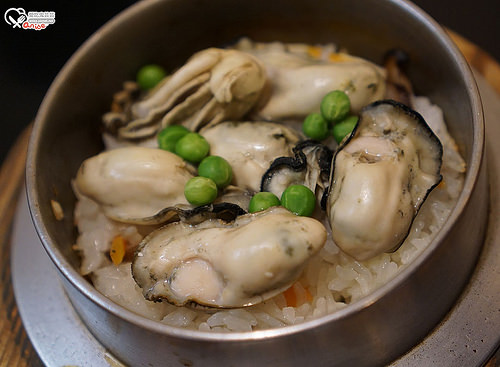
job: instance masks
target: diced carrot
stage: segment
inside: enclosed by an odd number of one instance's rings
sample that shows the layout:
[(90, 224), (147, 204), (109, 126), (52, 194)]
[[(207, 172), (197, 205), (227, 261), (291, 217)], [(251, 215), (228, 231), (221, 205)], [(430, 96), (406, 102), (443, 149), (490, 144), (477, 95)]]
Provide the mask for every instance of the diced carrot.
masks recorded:
[(343, 53), (330, 53), (328, 59), (333, 62), (343, 62), (351, 60)]
[[(351, 58), (347, 56), (346, 55), (345, 53), (337, 52), (329, 52), (327, 56), (328, 56), (328, 60), (332, 62), (343, 62), (351, 60)], [(321, 47), (317, 46), (310, 46), (307, 48), (307, 52), (309, 56), (315, 59), (320, 59), (323, 57), (324, 53), (325, 50)]]
[(307, 287), (303, 288), (305, 289), (305, 293), (307, 302), (310, 303), (313, 301), (313, 297), (308, 288)]
[(297, 307), (297, 297), (293, 286), (291, 286), (283, 293), (288, 307)]
[(322, 53), (323, 52), (321, 47), (315, 46), (312, 46), (308, 47), (307, 51), (309, 55), (310, 56), (316, 59), (318, 59), (321, 57)]
[(112, 261), (114, 265), (117, 265), (121, 264), (125, 255), (127, 246), (127, 242), (125, 238), (120, 235), (118, 235), (113, 238), (111, 245), (110, 252), (110, 256)]
[(313, 301), (313, 297), (311, 293), (307, 287), (303, 287), (300, 282), (296, 282), (289, 288), (283, 293), (286, 303), (288, 307), (299, 307), (303, 304), (307, 302), (307, 303), (311, 303)]

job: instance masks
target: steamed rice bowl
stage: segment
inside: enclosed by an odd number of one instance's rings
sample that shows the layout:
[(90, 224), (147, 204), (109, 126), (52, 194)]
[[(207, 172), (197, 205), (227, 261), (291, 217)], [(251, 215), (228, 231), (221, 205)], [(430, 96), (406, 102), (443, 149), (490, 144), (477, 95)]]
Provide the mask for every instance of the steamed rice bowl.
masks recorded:
[[(334, 312), (367, 295), (388, 281), (422, 252), (438, 232), (450, 213), (462, 188), (465, 165), (446, 129), (441, 110), (426, 98), (411, 96), (412, 107), (421, 114), (443, 144), (443, 161), (441, 171), (443, 182), (430, 194), (413, 223), (410, 233), (400, 248), (392, 253), (383, 253), (367, 261), (358, 261), (341, 251), (335, 244), (330, 235), (321, 251), (308, 262), (301, 276), (290, 289), (260, 304), (244, 308), (221, 310), (202, 310), (189, 307), (178, 307), (165, 302), (155, 302), (147, 301), (132, 276), (130, 262), (115, 265), (107, 258), (112, 240), (118, 235), (124, 237), (133, 250), (149, 232), (150, 228), (121, 223), (109, 219), (98, 204), (76, 191), (78, 202), (75, 209), (75, 219), (80, 234), (75, 246), (82, 256), (81, 273), (90, 276), (96, 289), (110, 299), (128, 309), (146, 317), (173, 326), (206, 331), (247, 331), (272, 328), (295, 324)], [(107, 136), (109, 148), (114, 147)]]

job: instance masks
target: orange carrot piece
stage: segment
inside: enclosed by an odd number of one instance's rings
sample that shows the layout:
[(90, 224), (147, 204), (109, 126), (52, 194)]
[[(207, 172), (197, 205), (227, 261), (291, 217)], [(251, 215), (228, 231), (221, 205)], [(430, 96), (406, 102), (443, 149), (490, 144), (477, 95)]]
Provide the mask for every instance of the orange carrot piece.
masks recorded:
[[(311, 293), (307, 287), (303, 287), (299, 285), (300, 289), (304, 289), (303, 295), (300, 291), (301, 297), (297, 293), (296, 287), (297, 283), (295, 283), (285, 291), (283, 293), (286, 303), (288, 307), (300, 307), (304, 302), (310, 303), (313, 301), (313, 297)], [(299, 298), (300, 298), (300, 304), (299, 303)]]
[(307, 302), (310, 303), (313, 301), (313, 297), (311, 293), (307, 287), (303, 288), (305, 289), (305, 293)]
[(343, 62), (350, 61), (350, 58), (348, 57), (343, 53), (330, 53), (328, 59), (332, 62)]
[(317, 46), (309, 46), (307, 50), (309, 56), (313, 58), (318, 59), (321, 57), (322, 53), (322, 48)]
[(290, 287), (283, 293), (288, 307), (297, 307), (297, 298), (293, 285)]
[(446, 188), (446, 184), (444, 180), (444, 179), (438, 184), (437, 188), (441, 189), (445, 189)]
[(120, 235), (118, 235), (113, 238), (111, 245), (110, 252), (110, 256), (112, 261), (114, 265), (118, 265), (121, 264), (125, 255), (127, 246), (127, 242), (125, 238)]

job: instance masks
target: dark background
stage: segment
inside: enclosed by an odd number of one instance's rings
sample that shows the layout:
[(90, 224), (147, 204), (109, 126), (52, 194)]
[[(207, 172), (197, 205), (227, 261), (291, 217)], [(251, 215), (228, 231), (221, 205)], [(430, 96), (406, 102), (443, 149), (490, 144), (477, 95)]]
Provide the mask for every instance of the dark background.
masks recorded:
[[(104, 23), (123, 9), (135, 2), (130, 0), (107, 1), (103, 0), (73, 1), (1, 1), (0, 14), (12, 7), (21, 7), (27, 11), (56, 11), (56, 23), (44, 30), (38, 31), (14, 29), (0, 19), (0, 116), (1, 130), (0, 163), (4, 160), (11, 146), (19, 134), (34, 118), (45, 93), (59, 70), (79, 45)], [(486, 51), (498, 61), (500, 57), (500, 23), (498, 17), (500, 13), (500, 0), (495, 0), (415, 0), (414, 2), (426, 11), (440, 23), (468, 39)]]

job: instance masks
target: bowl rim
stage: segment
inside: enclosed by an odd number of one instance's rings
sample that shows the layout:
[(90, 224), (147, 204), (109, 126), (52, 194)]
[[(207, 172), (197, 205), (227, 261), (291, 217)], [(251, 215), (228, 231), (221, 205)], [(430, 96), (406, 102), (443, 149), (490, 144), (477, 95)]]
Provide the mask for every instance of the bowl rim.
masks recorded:
[(431, 243), (409, 264), (386, 283), (367, 295), (343, 308), (323, 316), (297, 324), (277, 328), (244, 332), (219, 332), (194, 330), (179, 328), (146, 318), (117, 304), (97, 291), (68, 261), (53, 242), (42, 217), (39, 205), (41, 199), (36, 189), (36, 154), (40, 145), (40, 136), (51, 106), (54, 102), (57, 90), (65, 83), (66, 78), (73, 68), (98, 42), (115, 28), (157, 3), (165, 2), (161, 0), (146, 0), (134, 4), (114, 16), (84, 42), (69, 59), (55, 78), (43, 100), (36, 117), (28, 146), (26, 169), (26, 191), (31, 216), (37, 233), (47, 253), (61, 275), (77, 290), (96, 305), (117, 317), (139, 328), (171, 337), (210, 342), (217, 341), (247, 341), (273, 338), (301, 332), (342, 319), (360, 312), (383, 297), (392, 290), (398, 287), (420, 267), (446, 237), (456, 221), (463, 213), (478, 179), (480, 168), (483, 163), (484, 139), (484, 120), (481, 101), (477, 86), (470, 67), (461, 53), (442, 27), (432, 18), (416, 5), (407, 0), (383, 0), (390, 5), (402, 8), (406, 13), (410, 13), (428, 28), (433, 30), (439, 43), (456, 63), (467, 86), (471, 109), (474, 115), (475, 125), (471, 155), (471, 161), (467, 169), (463, 188), (450, 215)]

